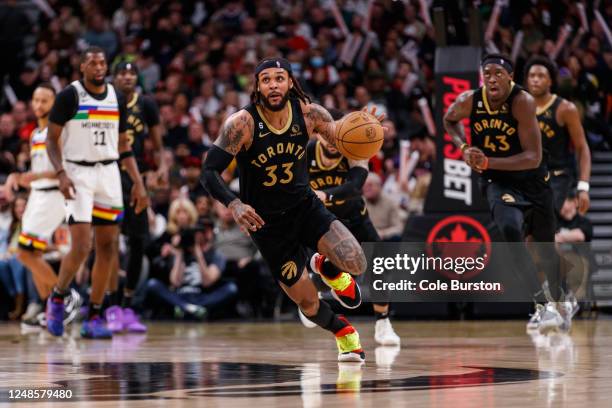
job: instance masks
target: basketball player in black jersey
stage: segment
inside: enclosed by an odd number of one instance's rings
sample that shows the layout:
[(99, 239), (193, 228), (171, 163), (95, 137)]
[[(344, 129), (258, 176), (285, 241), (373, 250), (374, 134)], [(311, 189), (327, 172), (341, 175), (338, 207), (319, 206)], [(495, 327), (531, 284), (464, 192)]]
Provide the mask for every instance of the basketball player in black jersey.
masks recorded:
[[(126, 133), (139, 169), (140, 173), (149, 177), (155, 177), (165, 182), (167, 178), (168, 166), (164, 158), (159, 113), (156, 103), (152, 98), (135, 92), (138, 79), (138, 68), (134, 63), (120, 62), (114, 67), (114, 85), (125, 97), (127, 110)], [(146, 326), (140, 322), (131, 306), (132, 298), (140, 277), (145, 246), (149, 236), (148, 216), (146, 210), (136, 214), (133, 207), (127, 206), (124, 213), (124, 217), (121, 224), (121, 231), (127, 238), (128, 253), (126, 271), (127, 278), (123, 290), (122, 306), (118, 305), (119, 297), (117, 293), (119, 265), (116, 265), (109, 280), (110, 306), (105, 312), (107, 327), (114, 333), (123, 331), (134, 332), (146, 332)], [(149, 137), (157, 153), (159, 164), (156, 172), (152, 172), (144, 158), (144, 143)], [(125, 169), (121, 167), (121, 178), (124, 203), (129, 201), (130, 192), (133, 184)]]
[[(557, 71), (554, 63), (546, 57), (536, 56), (527, 61), (525, 68), (525, 76), (528, 89), (535, 100), (537, 107), (537, 116), (542, 135), (543, 150), (547, 161), (554, 201), (555, 212), (560, 218), (560, 211), (564, 203), (576, 186), (576, 172), (575, 157), (577, 158), (579, 167), (577, 188), (578, 210), (581, 214), (585, 214), (588, 210), (590, 204), (589, 193), (589, 182), (591, 170), (591, 157), (590, 152), (577, 108), (573, 103), (553, 93), (556, 83)], [(568, 288), (564, 287), (572, 307), (572, 316), (579, 311), (578, 303), (573, 293)], [(562, 276), (562, 282), (567, 286), (567, 278)], [(536, 315), (532, 320), (538, 319)]]
[[(366, 270), (366, 260), (360, 245), (347, 228), (328, 211), (309, 186), (306, 151), (309, 136), (316, 132), (335, 146), (336, 124), (328, 111), (319, 105), (310, 102), (293, 76), (289, 62), (281, 57), (261, 61), (255, 69), (255, 82), (251, 105), (230, 116), (224, 123), (220, 135), (209, 152), (203, 166), (203, 184), (212, 196), (230, 208), (238, 224), (248, 231), (282, 288), (310, 320), (335, 335), (339, 351), (339, 361), (364, 361), (365, 356), (356, 331), (345, 318), (335, 315), (327, 303), (318, 299), (317, 290), (304, 269), (308, 260), (307, 248), (317, 250), (328, 259), (317, 263), (315, 270), (328, 285), (332, 286), (336, 297), (346, 306), (354, 308), (362, 302), (359, 289), (351, 275), (360, 275)], [(240, 186), (240, 198), (236, 197), (221, 179), (220, 174), (235, 157), (237, 158)]]
[[(523, 243), (525, 214), (529, 209), (533, 215), (529, 232), (537, 242), (549, 242), (550, 246), (540, 246), (539, 265), (548, 278), (552, 298), (542, 313), (538, 327), (541, 332), (556, 330), (569, 330), (571, 316), (563, 299), (559, 275), (559, 259), (554, 247), (555, 219), (552, 194), (545, 165), (542, 161), (542, 146), (540, 132), (536, 116), (536, 105), (532, 96), (513, 82), (513, 66), (509, 59), (499, 54), (491, 54), (484, 57), (481, 63), (483, 86), (479, 89), (463, 92), (449, 108), (444, 117), (445, 129), (463, 153), (464, 160), (471, 168), (480, 173), (484, 193), (488, 200), (492, 217), (505, 241)], [(546, 301), (525, 245), (515, 245), (518, 277), (533, 296), (536, 303)], [(470, 118), (471, 134), (471, 146), (466, 143), (462, 119)]]
[(525, 75), (528, 90), (534, 98), (537, 106), (537, 116), (542, 135), (543, 149), (547, 158), (550, 175), (550, 182), (553, 192), (555, 209), (558, 214), (571, 189), (574, 187), (576, 175), (574, 154), (578, 161), (579, 168), (577, 189), (578, 193), (578, 209), (581, 214), (585, 214), (588, 210), (590, 204), (589, 195), (589, 182), (591, 170), (591, 157), (590, 152), (577, 108), (573, 103), (551, 92), (555, 88), (556, 70), (554, 63), (547, 58), (538, 56), (530, 59), (527, 63), (525, 69)]
[[(307, 155), (310, 186), (325, 205), (351, 232), (359, 242), (379, 242), (380, 238), (370, 219), (362, 195), (362, 188), (368, 174), (368, 160), (356, 161), (347, 159), (332, 145), (317, 133), (315, 132), (316, 139), (309, 142), (307, 148)], [(389, 303), (375, 303), (373, 306), (376, 317), (375, 339), (379, 344), (387, 346), (399, 345), (400, 339), (394, 331), (388, 316), (389, 308)], [(334, 109), (329, 111), (334, 120), (341, 120), (343, 113)], [(302, 322), (308, 327), (315, 327), (310, 321), (303, 319), (301, 315)], [(315, 263), (318, 258), (315, 254)]]

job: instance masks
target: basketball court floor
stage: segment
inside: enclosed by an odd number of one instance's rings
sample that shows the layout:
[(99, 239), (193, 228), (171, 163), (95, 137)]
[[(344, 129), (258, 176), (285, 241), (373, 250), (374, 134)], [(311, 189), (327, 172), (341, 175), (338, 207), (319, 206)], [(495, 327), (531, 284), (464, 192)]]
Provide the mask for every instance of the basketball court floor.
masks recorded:
[[(373, 338), (374, 321), (356, 321), (367, 356), (366, 365), (338, 364), (335, 343), (329, 334), (319, 329), (306, 329), (298, 323), (152, 323), (147, 335), (118, 335), (110, 341), (80, 340), (77, 327), (72, 327), (73, 337), (57, 339), (45, 333), (21, 335), (18, 324), (0, 324), (0, 406), (123, 407), (303, 407), (308, 408), (409, 406), (414, 407), (610, 407), (612, 403), (612, 319), (576, 321), (571, 336), (531, 337), (524, 333), (525, 321), (423, 322), (395, 322), (394, 327), (402, 339), (401, 348), (376, 347)], [(64, 390), (71, 398), (23, 399), (24, 390)]]

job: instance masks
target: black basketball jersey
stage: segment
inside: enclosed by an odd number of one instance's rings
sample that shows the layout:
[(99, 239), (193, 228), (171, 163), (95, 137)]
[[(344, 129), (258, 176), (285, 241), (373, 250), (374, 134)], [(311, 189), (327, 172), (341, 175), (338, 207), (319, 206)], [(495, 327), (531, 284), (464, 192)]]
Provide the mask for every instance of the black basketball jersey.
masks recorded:
[(556, 116), (558, 108), (564, 99), (554, 94), (548, 104), (541, 109), (537, 109), (537, 116), (542, 136), (542, 146), (548, 159), (547, 163), (550, 170), (565, 169), (573, 166), (573, 156), (570, 147), (570, 137), (566, 126), (562, 126), (556, 121)]
[(267, 121), (256, 104), (250, 104), (245, 109), (254, 119), (254, 131), (253, 138), (250, 148), (241, 150), (236, 156), (239, 172), (240, 192), (241, 200), (250, 205), (260, 214), (277, 214), (296, 205), (310, 194), (314, 194), (310, 189), (308, 182), (308, 177), (306, 149), (309, 138), (299, 99), (290, 98), (288, 102), (289, 106), (289, 119), (284, 129), (275, 129)]
[[(322, 151), (322, 147), (318, 141), (311, 141), (308, 145), (307, 149), (309, 180), (310, 178), (310, 187), (315, 190), (323, 190), (344, 184), (347, 180), (349, 165), (348, 159), (342, 156), (334, 165), (327, 167), (324, 166), (321, 159)], [(365, 214), (365, 203), (362, 197), (349, 198), (344, 200), (333, 200), (325, 202), (325, 206), (335, 215), (341, 219), (352, 219)]]
[[(518, 120), (513, 116), (512, 109), (513, 99), (524, 89), (513, 83), (511, 91), (507, 99), (499, 109), (494, 111), (489, 107), (484, 86), (474, 91), (472, 109), (470, 117), (471, 133), (471, 145), (480, 148), (487, 157), (509, 157), (523, 152), (518, 133)], [(516, 180), (540, 174), (543, 171), (539, 168), (534, 170), (514, 171), (488, 170), (484, 171), (482, 176), (489, 179), (497, 179)]]
[(159, 123), (159, 115), (156, 107), (153, 101), (144, 96), (134, 93), (131, 99), (127, 104), (127, 136), (139, 168), (142, 171), (147, 170), (147, 166), (144, 160), (144, 142), (148, 135), (149, 128)]

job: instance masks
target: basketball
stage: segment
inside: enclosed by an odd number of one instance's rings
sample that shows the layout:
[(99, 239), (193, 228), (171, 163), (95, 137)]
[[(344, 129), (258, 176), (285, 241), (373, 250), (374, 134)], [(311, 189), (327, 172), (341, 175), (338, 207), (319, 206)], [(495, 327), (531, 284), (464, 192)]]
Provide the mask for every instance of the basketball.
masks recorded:
[(378, 120), (372, 115), (363, 111), (356, 111), (345, 116), (340, 123), (337, 135), (337, 146), (339, 151), (346, 157), (353, 160), (366, 160), (370, 158), (379, 151), (383, 143), (383, 128)]

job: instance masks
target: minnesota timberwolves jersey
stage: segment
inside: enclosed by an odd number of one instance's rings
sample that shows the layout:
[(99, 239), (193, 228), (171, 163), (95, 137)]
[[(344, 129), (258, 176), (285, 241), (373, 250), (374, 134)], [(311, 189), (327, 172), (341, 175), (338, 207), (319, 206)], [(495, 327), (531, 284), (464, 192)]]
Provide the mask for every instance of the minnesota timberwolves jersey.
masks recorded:
[[(471, 131), (471, 145), (480, 148), (487, 157), (509, 157), (523, 152), (518, 133), (518, 122), (512, 112), (513, 99), (524, 89), (513, 83), (510, 94), (502, 106), (497, 110), (492, 110), (487, 99), (484, 86), (474, 91), (472, 109), (470, 117)], [(545, 174), (545, 168), (541, 164), (538, 169), (518, 171), (485, 170), (481, 176), (489, 179), (498, 180), (522, 180), (526, 178)]]
[(563, 98), (553, 94), (552, 99), (543, 107), (537, 110), (537, 116), (542, 136), (542, 146), (546, 153), (548, 160), (547, 164), (550, 170), (557, 170), (571, 168), (574, 164), (574, 158), (570, 148), (570, 137), (566, 126), (562, 126), (556, 121), (556, 116), (558, 108), (563, 101)]
[[(52, 171), (56, 171), (51, 162), (47, 153), (46, 144), (48, 128), (46, 126), (44, 129), (36, 128), (31, 135), (30, 144), (31, 172), (35, 173), (40, 173)], [(60, 182), (56, 179), (51, 179), (43, 178), (31, 182), (31, 187), (34, 189), (40, 189), (58, 186)]]
[(89, 94), (80, 81), (74, 81), (71, 85), (76, 89), (78, 98), (78, 108), (76, 113), (70, 120), (66, 122), (62, 133), (63, 153), (63, 158), (72, 161), (86, 161), (93, 162), (118, 159), (119, 117), (118, 99), (114, 87), (110, 84), (106, 84), (107, 90), (106, 97), (102, 100), (97, 100)]
[(239, 152), (236, 156), (240, 178), (240, 195), (242, 201), (252, 206), (259, 214), (270, 215), (277, 214), (298, 204), (311, 193), (308, 181), (306, 149), (309, 138), (299, 99), (290, 98), (288, 102), (289, 119), (284, 129), (276, 129), (268, 123), (258, 105), (250, 104), (245, 109), (254, 119), (254, 132), (252, 142), (250, 147)]
[[(345, 183), (348, 177), (349, 165), (348, 159), (344, 157), (340, 157), (336, 163), (328, 167), (324, 166), (321, 159), (322, 151), (321, 144), (317, 141), (311, 141), (307, 147), (308, 167), (310, 183), (310, 187), (314, 190), (323, 190), (341, 185)], [(335, 215), (339, 218), (347, 220), (355, 218), (365, 214), (365, 203), (362, 197), (359, 196), (342, 200), (333, 200), (325, 202), (325, 206)]]

